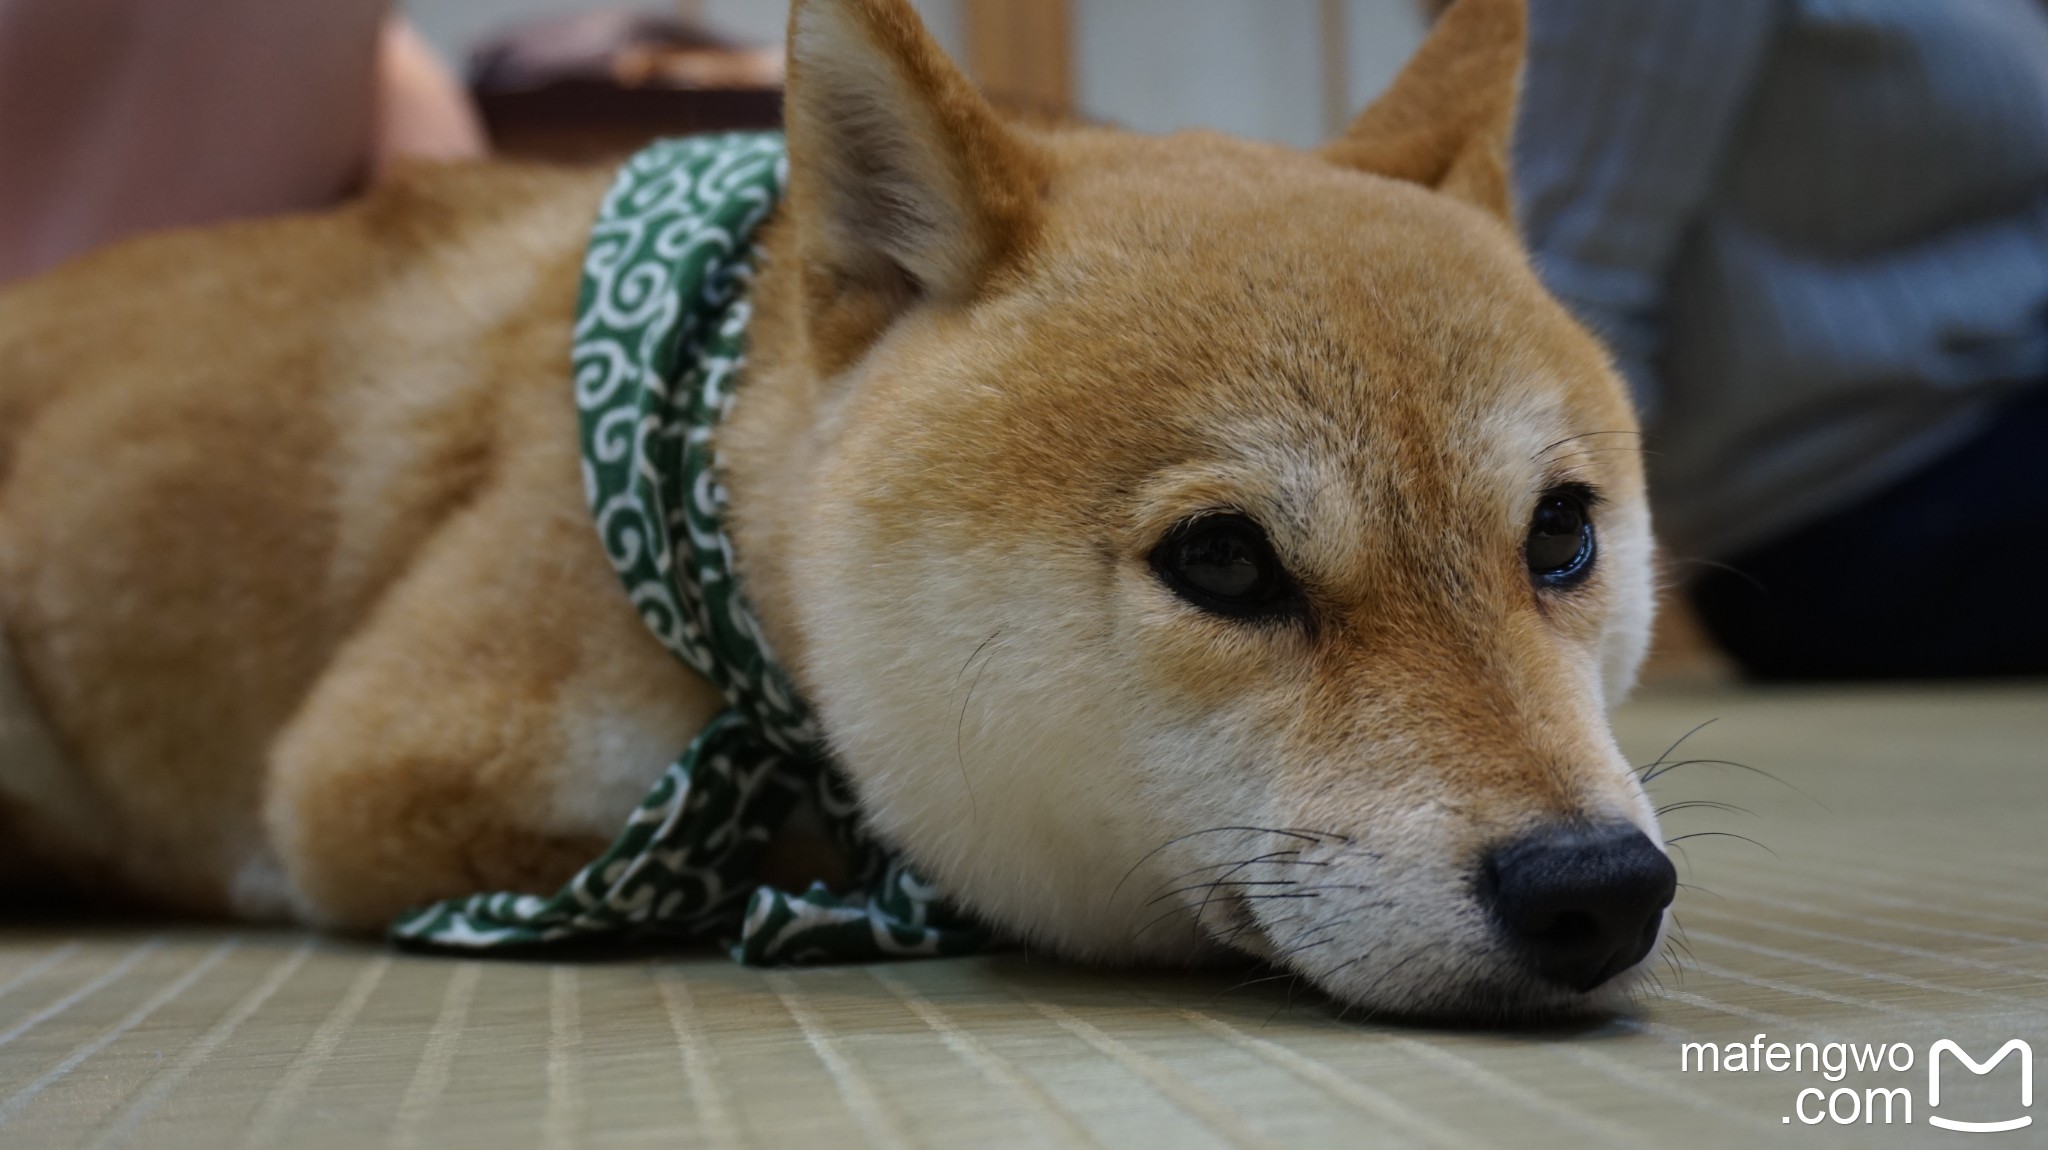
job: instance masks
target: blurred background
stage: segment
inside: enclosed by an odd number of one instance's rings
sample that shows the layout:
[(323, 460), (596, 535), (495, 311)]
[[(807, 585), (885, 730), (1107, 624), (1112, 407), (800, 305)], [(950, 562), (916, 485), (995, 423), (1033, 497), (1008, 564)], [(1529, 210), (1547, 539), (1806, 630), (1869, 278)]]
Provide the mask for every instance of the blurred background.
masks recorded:
[[(313, 206), (353, 194), (403, 158), (453, 159), (485, 155), (576, 162), (611, 160), (660, 135), (777, 125), (787, 0), (327, 0), (306, 7), (261, 0), (0, 0), (0, 282), (46, 268), (83, 250), (138, 231)], [(1154, 133), (1196, 126), (1305, 146), (1330, 136), (1390, 81), (1425, 33), (1428, 6), (1411, 0), (911, 0), (938, 41), (1009, 113), (1102, 120)]]
[[(1780, 680), (2048, 676), (2048, 84), (2048, 0), (1530, 0), (1530, 48), (1514, 156), (1520, 227), (1543, 280), (1611, 348), (1635, 395), (1670, 592), (1657, 665), (1662, 675)], [(327, 206), (357, 194), (411, 160), (504, 157), (606, 163), (661, 135), (776, 126), (780, 115), (782, 0), (0, 0), (0, 284), (139, 231)], [(1198, 126), (1305, 147), (1332, 136), (1392, 80), (1446, 0), (912, 0), (937, 38), (1004, 110), (1029, 117), (1086, 117), (1153, 133)]]
[[(1418, 43), (1425, 27), (1422, 10), (1411, 0), (916, 0), (915, 5), (937, 39), (985, 85), (1012, 102), (1104, 119), (1149, 132), (1199, 126), (1306, 146), (1321, 138), (1385, 85)], [(620, 0), (408, 0), (400, 6), (424, 37), (450, 59), (460, 60), (510, 27), (582, 14), (621, 10)], [(628, 0), (627, 10), (675, 17), (743, 44), (780, 46), (787, 13), (786, 0)]]

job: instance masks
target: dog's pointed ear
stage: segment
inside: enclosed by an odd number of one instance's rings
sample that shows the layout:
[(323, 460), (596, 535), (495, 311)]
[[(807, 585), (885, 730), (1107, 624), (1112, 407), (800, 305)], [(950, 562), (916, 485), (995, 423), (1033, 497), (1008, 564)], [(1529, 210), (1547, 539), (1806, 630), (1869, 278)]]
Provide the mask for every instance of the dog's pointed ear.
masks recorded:
[(972, 83), (944, 56), (906, 0), (797, 0), (791, 14), (785, 117), (790, 153), (791, 207), (795, 216), (813, 348), (828, 369), (845, 366), (898, 314), (919, 301), (958, 302), (972, 298), (1001, 266), (1018, 255), (1035, 231), (1045, 174), (1043, 157), (1003, 124)]
[(1321, 153), (1333, 162), (1431, 187), (1480, 207), (1513, 224), (1513, 205), (1509, 154), (1526, 47), (1527, 18), (1524, 0), (1458, 0), (1439, 19), (1429, 36), (1389, 89), (1362, 112), (1342, 137), (1324, 146)]

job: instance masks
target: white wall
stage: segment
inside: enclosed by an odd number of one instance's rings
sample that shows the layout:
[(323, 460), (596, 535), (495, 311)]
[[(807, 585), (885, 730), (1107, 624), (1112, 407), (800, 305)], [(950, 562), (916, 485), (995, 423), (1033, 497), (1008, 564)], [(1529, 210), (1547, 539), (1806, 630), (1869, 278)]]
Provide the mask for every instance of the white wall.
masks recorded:
[(1349, 92), (1354, 113), (1383, 91), (1422, 42), (1427, 29), (1417, 0), (1346, 0), (1347, 53), (1349, 62)]
[(1319, 128), (1318, 14), (1316, 0), (1081, 0), (1075, 5), (1076, 101), (1086, 113), (1142, 130), (1160, 132), (1195, 126), (1298, 142)]
[[(1141, 130), (1159, 132), (1196, 125), (1308, 146), (1326, 135), (1318, 0), (1074, 0), (1076, 97), (1083, 113)], [(458, 62), (478, 38), (514, 22), (625, 4), (654, 11), (674, 10), (677, 0), (400, 0), (425, 35)], [(1357, 107), (1382, 89), (1421, 38), (1416, 0), (1345, 0), (1350, 96)], [(696, 0), (712, 24), (745, 40), (776, 41), (783, 33), (787, 0)], [(965, 32), (956, 0), (913, 0), (942, 44), (959, 56)]]
[[(1315, 0), (1076, 0), (1077, 101), (1087, 113), (1144, 131), (1159, 132), (1198, 126), (1307, 146), (1326, 136), (1319, 3)], [(1348, 0), (1345, 12), (1349, 93), (1356, 108), (1383, 89), (1420, 40), (1423, 29), (1415, 0)]]

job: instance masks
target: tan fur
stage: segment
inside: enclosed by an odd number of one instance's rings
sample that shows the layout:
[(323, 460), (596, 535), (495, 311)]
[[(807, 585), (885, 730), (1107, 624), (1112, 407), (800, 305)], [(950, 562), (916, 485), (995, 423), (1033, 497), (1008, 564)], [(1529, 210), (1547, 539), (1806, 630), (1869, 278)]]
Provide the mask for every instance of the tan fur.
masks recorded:
[(602, 176), (484, 169), (427, 173), (344, 213), (151, 240), (98, 256), (9, 294), (0, 308), (0, 377), (9, 400), (8, 477), (0, 495), (0, 612), (34, 691), (107, 820), (111, 868), (128, 884), (177, 908), (228, 912), (235, 876), (276, 856), (315, 918), (367, 926), (427, 894), (550, 881), (606, 837), (617, 810), (555, 842), (541, 818), (565, 768), (565, 700), (655, 732), (668, 749), (622, 765), (639, 790), (711, 708), (709, 690), (647, 644), (602, 555), (591, 555), (576, 466), (573, 411), (560, 388), (582, 232), (602, 185)]
[(1521, 3), (1465, 2), (1446, 11), (1414, 59), (1383, 97), (1370, 106), (1340, 139), (1325, 146), (1321, 153), (1333, 162), (1430, 186), (1486, 209), (1503, 220), (1513, 220), (1509, 162), (1514, 109), (1520, 85), (1527, 16)]
[[(1571, 1004), (1505, 968), (1468, 896), (1474, 852), (1547, 818), (1653, 819), (1604, 718), (1629, 683), (1650, 627), (1649, 535), (1638, 460), (1622, 443), (1634, 419), (1602, 351), (1539, 287), (1507, 222), (1506, 143), (1523, 20), (1515, 0), (1463, 0), (1385, 99), (1320, 156), (1197, 132), (1156, 140), (1103, 129), (1006, 127), (941, 55), (900, 0), (807, 0), (792, 15), (792, 199), (766, 229), (748, 384), (722, 439), (742, 573), (776, 650), (813, 701), (872, 821), (948, 890), (1009, 930), (1071, 956), (1196, 961), (1224, 947), (1275, 954), (1326, 928), (1338, 944), (1290, 960), (1333, 993), (1370, 1006), (1509, 1011)], [(45, 847), (50, 867), (100, 868), (167, 905), (373, 927), (407, 904), (484, 887), (546, 890), (590, 856), (716, 700), (645, 635), (589, 532), (577, 479), (565, 353), (578, 258), (602, 176), (491, 167), (422, 172), (338, 214), (146, 240), (0, 296), (0, 624), (107, 834)], [(1313, 626), (1246, 627), (1190, 609), (1152, 575), (1146, 555), (1185, 516), (1227, 506), (1258, 517), (1314, 601)], [(1535, 498), (1566, 480), (1600, 489), (1601, 568), (1571, 597), (1538, 595), (1522, 569), (1521, 542)], [(1314, 828), (1314, 863), (1351, 880), (1315, 908), (1174, 890), (1273, 846), (1207, 827)]]

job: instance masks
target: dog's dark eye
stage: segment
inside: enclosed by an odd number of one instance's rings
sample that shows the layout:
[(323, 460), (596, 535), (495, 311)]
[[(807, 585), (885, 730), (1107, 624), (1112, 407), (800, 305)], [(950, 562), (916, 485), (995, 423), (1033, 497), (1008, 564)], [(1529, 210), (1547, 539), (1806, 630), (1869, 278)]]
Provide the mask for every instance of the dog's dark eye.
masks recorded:
[(1533, 513), (1525, 545), (1525, 559), (1532, 576), (1542, 586), (1564, 588), (1576, 585), (1590, 575), (1596, 551), (1596, 538), (1591, 515), (1592, 493), (1583, 487), (1568, 486), (1554, 489), (1540, 499)]
[(1290, 612), (1298, 602), (1295, 589), (1262, 529), (1249, 518), (1236, 514), (1211, 514), (1189, 520), (1175, 527), (1152, 552), (1151, 563), (1164, 582), (1183, 598), (1206, 611), (1238, 618), (1268, 617)]

